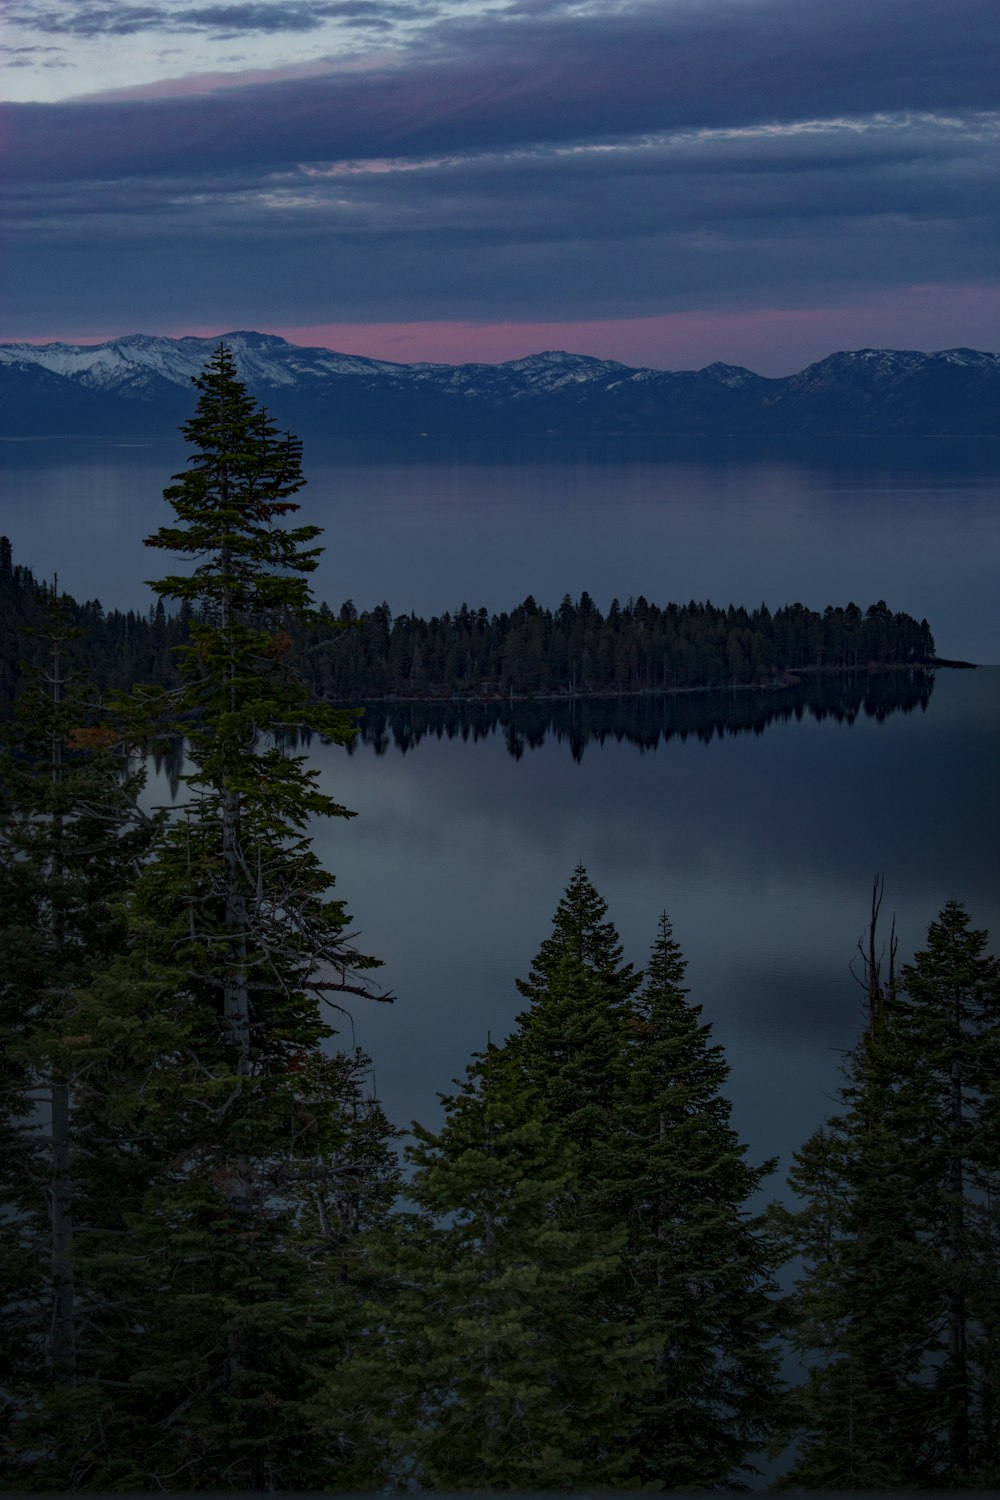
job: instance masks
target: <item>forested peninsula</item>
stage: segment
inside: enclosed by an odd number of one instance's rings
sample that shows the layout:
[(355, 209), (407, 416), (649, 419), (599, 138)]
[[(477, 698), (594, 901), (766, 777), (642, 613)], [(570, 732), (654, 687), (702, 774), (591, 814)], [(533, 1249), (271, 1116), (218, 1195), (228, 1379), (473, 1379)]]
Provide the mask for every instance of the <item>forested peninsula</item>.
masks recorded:
[[(927, 621), (891, 611), (882, 599), (863, 610), (853, 603), (819, 612), (796, 603), (774, 610), (694, 602), (657, 606), (640, 596), (623, 604), (614, 599), (605, 615), (585, 591), (575, 601), (567, 594), (554, 612), (529, 597), (509, 612), (492, 613), (467, 606), (426, 619), (410, 614), (393, 615), (386, 601), (361, 614), (350, 599), (335, 613), (324, 603), (309, 621), (288, 621), (290, 659), (314, 695), (339, 703), (400, 699), (523, 699), (539, 697), (625, 696), (778, 684), (801, 672), (909, 669), (934, 665), (936, 644)], [(192, 620), (204, 623), (206, 613), (185, 600), (177, 613), (167, 613), (161, 600), (147, 613), (104, 609), (98, 600), (80, 603), (62, 594), (63, 606), (80, 635), (66, 645), (71, 662), (86, 667), (98, 686), (127, 690), (140, 682), (176, 688), (180, 680), (176, 648), (188, 642)], [(40, 661), (44, 648), (40, 622), (53, 599), (53, 588), (13, 561), (9, 540), (0, 537), (0, 711), (10, 713), (22, 665)]]
[[(367, 627), (316, 615), (308, 585), (319, 528), (288, 523), (302, 479), (297, 445), (255, 408), (222, 347), (199, 380), (190, 468), (163, 492), (174, 513), (145, 543), (185, 564), (152, 586), (179, 611), (127, 616), (64, 600), (2, 552), (4, 691), (18, 699), (0, 734), (0, 1294), (5, 1364), (0, 1390), (0, 1489), (18, 1492), (414, 1492), (732, 1490), (760, 1478), (762, 1454), (789, 1450), (782, 1488), (983, 1490), (1000, 1482), (1000, 1158), (997, 1124), (1000, 965), (960, 902), (950, 898), (905, 963), (875, 880), (858, 965), (860, 1025), (831, 1114), (791, 1158), (791, 1204), (760, 1204), (777, 1162), (751, 1162), (730, 1117), (728, 1062), (687, 982), (685, 956), (663, 911), (640, 969), (627, 957), (607, 906), (582, 864), (574, 868), (535, 956), (510, 955), (521, 1007), (506, 1038), (473, 1055), (437, 1130), (414, 1123), (404, 1175), (367, 1055), (347, 1042), (351, 1008), (390, 999), (309, 832), (316, 821), (348, 817), (305, 754), (289, 753), (290, 731), (350, 745), (356, 719), (312, 694), (298, 663), (328, 664)], [(902, 658), (912, 674), (930, 632), (886, 610), (758, 613), (620, 607), (603, 619), (583, 598), (553, 617), (527, 604), (508, 617), (496, 675), (465, 611), (440, 636), (484, 654), (428, 668), (503, 687), (538, 642), (568, 694), (586, 692), (604, 643), (684, 621), (722, 639), (769, 641), (808, 666)], [(150, 807), (143, 791), (149, 749), (166, 729), (187, 751), (172, 803)], [(712, 674), (692, 644), (691, 687)], [(801, 1356), (801, 1379), (787, 1382), (788, 1353)], [(441, 943), (451, 939), (452, 913), (441, 907)]]

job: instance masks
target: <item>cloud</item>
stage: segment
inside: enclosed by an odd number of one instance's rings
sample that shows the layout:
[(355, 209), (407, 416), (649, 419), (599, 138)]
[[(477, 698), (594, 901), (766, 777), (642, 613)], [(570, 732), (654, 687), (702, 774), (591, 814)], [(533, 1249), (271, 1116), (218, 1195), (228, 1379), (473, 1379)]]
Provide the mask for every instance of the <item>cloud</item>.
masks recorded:
[[(727, 309), (816, 307), (916, 284), (983, 286), (995, 279), (1000, 124), (994, 106), (998, 37), (993, 0), (809, 0), (690, 0), (609, 8), (520, 0), (512, 7), (426, 25), (391, 57), (222, 87), (190, 79), (170, 92), (7, 108), (7, 285), (19, 289), (21, 328), (33, 317), (50, 327), (82, 305), (88, 326), (220, 321), (245, 325), (424, 319), (612, 320)], [(276, 6), (159, 7), (210, 27), (234, 18), (264, 27)], [(337, 11), (376, 21), (402, 12), (372, 0), (346, 0)], [(312, 0), (288, 0), (280, 15), (305, 21), (335, 7)], [(108, 6), (74, 7), (75, 24), (111, 13)], [(115, 10), (123, 21), (154, 9)]]
[(286, 170), (262, 175), (250, 167), (188, 177), (32, 188), (12, 200), (8, 219), (26, 230), (8, 237), (10, 284), (34, 289), (51, 325), (54, 299), (70, 307), (82, 279), (89, 309), (96, 299), (129, 303), (129, 327), (158, 309), (177, 318), (182, 301), (188, 316), (258, 324), (264, 307), (273, 323), (338, 319), (476, 318), (487, 309), (516, 320), (636, 317), (697, 307), (797, 306), (849, 296), (854, 288), (934, 282), (988, 283), (995, 267), (997, 131), (985, 139), (930, 119), (780, 133), (769, 131), (687, 133), (606, 149), (555, 148), (354, 163), (346, 170)]
[(696, 229), (706, 236), (722, 225), (782, 226), (789, 233), (811, 220), (847, 221), (971, 222), (994, 219), (1000, 118), (979, 118), (973, 130), (930, 115), (846, 122), (816, 122), (780, 130), (769, 127), (667, 133), (609, 145), (533, 146), (497, 151), (458, 151), (432, 157), (399, 156), (302, 163), (263, 171), (253, 163), (161, 177), (108, 178), (102, 182), (35, 184), (10, 193), (11, 221), (55, 210), (91, 220), (116, 211), (127, 212), (140, 228), (145, 214), (184, 223), (184, 209), (196, 207), (204, 221), (272, 223), (276, 216), (289, 236), (317, 218), (373, 236), (456, 232), (499, 240), (564, 240), (585, 229), (590, 238)]
[(671, 129), (746, 125), (905, 111), (976, 111), (994, 107), (998, 36), (992, 0), (968, 0), (957, 11), (938, 0), (821, 0), (804, 7), (800, 0), (729, 1), (711, 6), (688, 4), (574, 16), (487, 17), (433, 27), (418, 39), (402, 65), (362, 74), (338, 73), (184, 98), (10, 106), (7, 113), (10, 175), (96, 177), (309, 160), (499, 148), (536, 142), (615, 140)]
[(148, 32), (160, 34), (205, 33), (217, 37), (316, 31), (331, 21), (380, 28), (414, 12), (412, 6), (392, 0), (269, 0), (252, 0), (244, 4), (222, 4), (198, 6), (95, 4), (41, 7), (9, 11), (9, 21), (39, 32), (81, 38), (133, 35)]

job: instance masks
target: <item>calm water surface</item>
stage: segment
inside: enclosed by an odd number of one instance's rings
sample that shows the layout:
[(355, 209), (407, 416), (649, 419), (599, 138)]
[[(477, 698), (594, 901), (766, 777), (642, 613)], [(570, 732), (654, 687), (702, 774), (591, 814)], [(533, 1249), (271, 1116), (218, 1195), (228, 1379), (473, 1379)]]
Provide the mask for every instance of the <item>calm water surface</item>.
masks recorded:
[(928, 705), (878, 720), (861, 713), (852, 724), (805, 716), (771, 724), (764, 732), (670, 740), (650, 754), (627, 742), (588, 745), (579, 761), (554, 737), (515, 760), (500, 733), (480, 742), (428, 737), (410, 751), (330, 748), (315, 753), (325, 788), (361, 815), (316, 829), (317, 843), (355, 917), (363, 947), (385, 959), (384, 980), (399, 997), (393, 1006), (355, 1006), (354, 1032), (376, 1061), (378, 1089), (397, 1122), (435, 1120), (434, 1091), (446, 1090), (473, 1051), (507, 1034), (521, 1005), (513, 980), (527, 971), (574, 865), (582, 860), (608, 903), (631, 960), (643, 964), (661, 911), (667, 910), (689, 963), (689, 987), (728, 1050), (736, 1122), (757, 1157), (788, 1154), (830, 1109), (841, 1055), (856, 1039), (863, 998), (849, 971), (867, 916), (873, 874), (885, 872), (884, 918), (895, 912), (902, 957), (921, 947), (929, 923), (952, 894), (966, 901), (975, 922), (1000, 936), (1000, 880), (996, 857), (1000, 791), (995, 768), (1000, 732), (1000, 668), (938, 673)]
[[(927, 708), (844, 722), (791, 717), (754, 734), (675, 737), (646, 753), (627, 741), (590, 742), (579, 761), (555, 737), (513, 759), (503, 739), (424, 738), (413, 750), (315, 750), (324, 785), (360, 817), (316, 828), (316, 841), (356, 919), (362, 947), (382, 957), (395, 1006), (354, 1006), (356, 1040), (374, 1055), (378, 1090), (396, 1121), (436, 1119), (436, 1098), (475, 1050), (507, 1032), (521, 1004), (512, 981), (527, 970), (575, 863), (583, 861), (608, 902), (631, 959), (641, 966), (664, 908), (688, 959), (690, 987), (729, 1053), (736, 1122), (757, 1157), (788, 1154), (830, 1108), (840, 1056), (857, 1035), (862, 997), (849, 972), (875, 872), (886, 874), (885, 913), (896, 912), (902, 956), (910, 955), (949, 895), (965, 899), (976, 923), (1000, 934), (997, 864), (1000, 668), (938, 674)], [(468, 603), (506, 609), (530, 593), (547, 606), (586, 587), (603, 607), (615, 596), (778, 605), (885, 601), (931, 621), (942, 655), (1000, 664), (1000, 447), (986, 443), (757, 444), (702, 445), (353, 448), (307, 451), (302, 519), (324, 525), (327, 550), (316, 582), (319, 597), (428, 613)], [(184, 449), (53, 442), (0, 444), (0, 528), (12, 538), (15, 557), (75, 593), (114, 606), (147, 607), (142, 579), (167, 570), (163, 558), (142, 548), (142, 537), (169, 516), (160, 494)]]
[[(306, 450), (302, 519), (324, 526), (327, 551), (316, 576), (317, 593), (336, 606), (349, 595), (363, 609), (386, 599), (395, 612), (437, 613), (462, 603), (505, 610), (531, 593), (545, 606), (587, 588), (601, 606), (642, 593), (659, 603), (697, 599), (776, 607), (796, 600), (815, 608), (853, 600), (864, 607), (878, 599), (931, 621), (942, 655), (1000, 663), (1000, 591), (995, 587), (1000, 544), (1000, 443), (970, 440), (872, 440), (790, 444), (732, 439), (708, 443), (499, 444), (350, 445)], [(183, 445), (114, 446), (96, 441), (0, 442), (1, 524), (13, 540), (15, 555), (79, 596), (98, 596), (107, 606), (146, 607), (151, 597), (140, 581), (162, 571), (162, 558), (142, 547), (142, 538), (167, 516), (161, 488), (184, 461)]]

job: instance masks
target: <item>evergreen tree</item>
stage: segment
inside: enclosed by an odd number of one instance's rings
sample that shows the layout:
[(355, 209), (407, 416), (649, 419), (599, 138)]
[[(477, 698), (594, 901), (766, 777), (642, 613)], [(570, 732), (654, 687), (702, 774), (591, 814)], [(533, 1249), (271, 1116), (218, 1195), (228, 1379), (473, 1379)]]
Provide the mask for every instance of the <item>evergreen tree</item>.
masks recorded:
[(144, 816), (136, 800), (143, 781), (91, 684), (66, 670), (65, 659), (73, 635), (53, 595), (43, 627), (47, 664), (29, 673), (14, 722), (6, 727), (0, 766), (0, 1090), (0, 1176), (4, 1209), (0, 1231), (6, 1362), (7, 1475), (23, 1483), (38, 1467), (37, 1436), (78, 1376), (81, 1329), (88, 1312), (87, 1289), (77, 1282), (75, 1243), (81, 1154), (87, 1150), (74, 1117), (85, 1038), (80, 1017), (85, 989), (124, 940), (123, 897), (158, 830), (158, 818)]
[(581, 1186), (603, 1194), (606, 1177), (601, 1155), (615, 1123), (615, 1112), (628, 1033), (629, 1005), (643, 978), (623, 958), (622, 946), (615, 927), (607, 917), (607, 906), (581, 864), (577, 866), (555, 912), (551, 934), (543, 941), (526, 978), (515, 982), (530, 1006), (517, 1017), (518, 1027), (506, 1045), (530, 1084), (544, 1097), (548, 1116), (565, 1135), (582, 1149)]
[(641, 991), (632, 1003), (614, 1132), (606, 1157), (610, 1191), (628, 1233), (623, 1282), (629, 1302), (654, 1344), (654, 1379), (630, 1412), (632, 1440), (639, 1458), (634, 1477), (663, 1486), (723, 1487), (752, 1466), (751, 1455), (766, 1446), (780, 1415), (781, 1389), (777, 1374), (777, 1321), (772, 1274), (781, 1257), (762, 1217), (751, 1216), (745, 1204), (774, 1169), (774, 1161), (752, 1168), (730, 1123), (730, 1106), (722, 1092), (730, 1070), (697, 1005), (689, 1002), (683, 982), (686, 964), (663, 913)]
[(765, 1443), (779, 1416), (772, 1272), (778, 1256), (772, 1238), (744, 1206), (774, 1165), (751, 1168), (729, 1123), (729, 1105), (720, 1092), (729, 1071), (682, 985), (685, 964), (664, 916), (645, 980), (623, 961), (622, 946), (603, 900), (579, 865), (556, 911), (553, 927), (519, 988), (531, 1004), (504, 1050), (527, 1084), (542, 1100), (554, 1133), (581, 1151), (576, 1190), (562, 1203), (562, 1222), (625, 1236), (620, 1271), (596, 1292), (591, 1314), (609, 1324), (629, 1326), (643, 1354), (628, 1389), (608, 1386), (629, 1483), (721, 1485), (731, 1482)]
[(1000, 1298), (1000, 1093), (1000, 961), (986, 952), (987, 932), (973, 929), (964, 906), (950, 899), (928, 930), (926, 946), (902, 972), (894, 1019), (902, 1063), (898, 1104), (899, 1133), (920, 1163), (920, 1180), (913, 1184), (918, 1231), (926, 1264), (936, 1284), (937, 1336), (928, 1356), (934, 1371), (935, 1429), (943, 1435), (938, 1482), (952, 1487), (1000, 1484)]
[[(76, 1426), (84, 1430), (70, 1477), (51, 1469), (48, 1483), (121, 1488), (318, 1488), (332, 1479), (336, 1464), (302, 1419), (302, 1408), (349, 1346), (360, 1314), (344, 1180), (350, 1179), (358, 1224), (382, 1214), (391, 1173), (388, 1126), (375, 1107), (364, 1105), (348, 1064), (325, 1053), (334, 1032), (322, 1004), (373, 991), (367, 974), (377, 962), (353, 951), (346, 913), (308, 840), (309, 818), (346, 815), (289, 745), (302, 728), (342, 743), (352, 731), (351, 717), (314, 704), (288, 664), (291, 623), (312, 617), (306, 577), (315, 565), (317, 527), (284, 525), (302, 479), (299, 447), (255, 408), (221, 347), (198, 381), (198, 410), (183, 432), (194, 448), (189, 467), (165, 493), (179, 521), (148, 540), (194, 560), (193, 570), (155, 582), (156, 592), (192, 607), (191, 635), (174, 712), (188, 743), (187, 795), (130, 896), (128, 947), (94, 978), (80, 1007), (80, 1128), (91, 1142), (79, 1200), (88, 1225), (75, 1262), (93, 1292), (95, 1336), (73, 1398)], [(113, 1183), (99, 1164), (116, 1162)]]
[[(93, 1047), (94, 1095), (80, 1106), (94, 1135), (119, 1156), (115, 1202), (108, 1201), (104, 1173), (83, 1183), (83, 1207), (90, 1210), (78, 1264), (91, 1293), (99, 1333), (80, 1372), (74, 1412), (78, 1443), (73, 1477), (77, 1483), (110, 1490), (186, 1487), (200, 1489), (321, 1488), (337, 1479), (341, 1461), (337, 1448), (309, 1422), (309, 1403), (364, 1331), (364, 1297), (371, 1291), (365, 1240), (389, 1213), (398, 1183), (391, 1128), (368, 1092), (367, 1059), (304, 1049), (257, 1091), (257, 1109), (247, 1125), (229, 1126), (236, 1075), (213, 1065), (208, 1046), (198, 1047), (191, 1015), (154, 1017), (148, 1004), (127, 1012), (111, 983), (114, 1010), (95, 1005), (95, 1042), (103, 1045), (116, 1092), (107, 1089), (98, 1046)], [(230, 1187), (234, 1149), (254, 1172), (254, 1198), (233, 1207)], [(160, 1057), (139, 1033), (151, 1025)]]
[(998, 1482), (998, 1271), (1000, 1168), (996, 1080), (1000, 1073), (1000, 970), (960, 904), (951, 900), (929, 930), (927, 948), (883, 987), (870, 944), (868, 1025), (860, 1044), (849, 1057), (841, 1096), (845, 1110), (814, 1135), (799, 1154), (790, 1181), (806, 1206), (790, 1219), (790, 1240), (806, 1265), (793, 1302), (796, 1344), (811, 1360), (806, 1382), (796, 1399), (802, 1435), (799, 1458), (787, 1481), (816, 1487), (980, 1487)]
[(858, 1046), (848, 1055), (841, 1097), (845, 1112), (829, 1119), (796, 1155), (788, 1183), (806, 1204), (797, 1214), (775, 1211), (785, 1224), (791, 1251), (804, 1257), (805, 1272), (791, 1300), (792, 1344), (808, 1359), (806, 1382), (792, 1394), (791, 1415), (801, 1434), (797, 1461), (787, 1481), (816, 1487), (873, 1488), (931, 1484), (936, 1446), (924, 1370), (924, 1350), (933, 1338), (934, 1296), (916, 1233), (905, 1139), (900, 1136), (894, 1100), (901, 1065), (891, 1024), (898, 997), (895, 930), (890, 933), (888, 973), (884, 981), (877, 929), (884, 885), (878, 878), (873, 887), (869, 928), (858, 946), (862, 958), (866, 1024)]
[(415, 1126), (417, 1144), (406, 1152), (415, 1169), (407, 1194), (418, 1211), (404, 1216), (383, 1246), (383, 1262), (395, 1286), (387, 1302), (372, 1309), (371, 1347), (343, 1370), (332, 1405), (343, 1413), (353, 1405), (357, 1484), (413, 1484), (437, 1490), (556, 1489), (621, 1482), (628, 1477), (631, 1454), (616, 1421), (623, 1393), (637, 1379), (645, 1352), (626, 1323), (610, 1322), (595, 1311), (616, 1269), (622, 1235), (569, 1224), (581, 1154), (547, 1120), (544, 1106), (500, 1049), (492, 1048), (471, 1064), (462, 1093), (445, 1099), (446, 1121), (438, 1134)]

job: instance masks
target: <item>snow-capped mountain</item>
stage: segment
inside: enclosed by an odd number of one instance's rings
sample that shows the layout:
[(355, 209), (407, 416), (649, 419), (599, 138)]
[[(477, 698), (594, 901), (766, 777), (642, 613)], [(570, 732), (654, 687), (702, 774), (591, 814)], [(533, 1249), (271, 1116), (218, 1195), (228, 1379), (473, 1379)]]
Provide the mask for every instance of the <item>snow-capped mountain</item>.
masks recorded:
[[(238, 330), (222, 336), (244, 381), (283, 426), (307, 436), (322, 433), (517, 435), (538, 433), (593, 434), (996, 433), (1000, 408), (1000, 355), (964, 349), (934, 353), (869, 349), (834, 354), (787, 378), (765, 378), (741, 367), (717, 363), (698, 371), (660, 371), (554, 350), (499, 364), (403, 364), (295, 345), (273, 335)], [(93, 346), (0, 344), (0, 395), (4, 436), (52, 433), (105, 435), (170, 432), (194, 410), (191, 383), (221, 340), (188, 336), (179, 339), (134, 334)]]
[[(32, 365), (72, 380), (89, 389), (133, 393), (148, 388), (151, 382), (160, 381), (188, 388), (221, 340), (189, 336), (176, 339), (134, 334), (96, 345), (80, 346), (57, 343), (36, 346), (21, 344), (0, 345), (0, 364)], [(403, 367), (320, 349), (302, 349), (276, 336), (249, 332), (235, 332), (223, 336), (243, 380), (256, 385), (294, 386), (299, 380), (317, 376), (366, 373)]]

